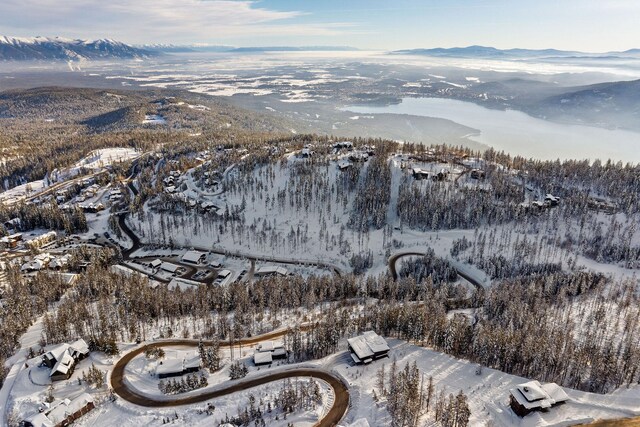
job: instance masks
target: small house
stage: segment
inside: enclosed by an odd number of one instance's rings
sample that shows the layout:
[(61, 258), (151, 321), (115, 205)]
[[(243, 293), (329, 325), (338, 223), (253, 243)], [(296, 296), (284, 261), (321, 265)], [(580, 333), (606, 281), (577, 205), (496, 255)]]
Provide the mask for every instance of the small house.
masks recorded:
[(544, 201), (545, 203), (546, 204), (550, 206), (556, 206), (559, 204), (560, 200), (560, 198), (555, 196), (551, 194), (547, 194)]
[(526, 383), (521, 384), (510, 390), (510, 405), (512, 409), (518, 416), (523, 417), (534, 411), (546, 410), (550, 408), (566, 402), (568, 397), (564, 390), (555, 383), (549, 383), (542, 385), (537, 381), (531, 381)]
[(429, 171), (424, 170), (418, 167), (414, 167), (413, 169), (412, 167), (412, 176), (417, 180), (428, 179), (430, 175)]
[(193, 373), (199, 371), (201, 363), (201, 361), (199, 353), (194, 351), (190, 351), (186, 352), (175, 352), (175, 354), (166, 356), (164, 361), (156, 367), (156, 373), (160, 379), (181, 376), (189, 373)]
[(373, 361), (381, 358), (388, 357), (389, 347), (385, 340), (373, 331), (366, 331), (362, 335), (347, 339), (349, 351), (351, 352), (351, 357), (356, 364), (367, 364)]
[(254, 364), (258, 366), (271, 364), (275, 359), (285, 359), (287, 356), (287, 352), (283, 345), (272, 341), (266, 341), (257, 345), (254, 354)]
[(72, 400), (66, 399), (54, 403), (48, 411), (38, 413), (24, 420), (22, 423), (25, 427), (62, 427), (70, 425), (81, 417), (95, 408), (94, 400), (89, 394), (84, 393)]
[(50, 377), (52, 381), (69, 379), (73, 372), (77, 363), (87, 357), (90, 352), (88, 345), (83, 339), (79, 339), (71, 344), (61, 344), (47, 352), (42, 357), (43, 364), (51, 369)]
[(480, 169), (472, 169), (470, 173), (471, 178), (474, 179), (478, 180), (483, 179), (486, 177), (486, 172)]

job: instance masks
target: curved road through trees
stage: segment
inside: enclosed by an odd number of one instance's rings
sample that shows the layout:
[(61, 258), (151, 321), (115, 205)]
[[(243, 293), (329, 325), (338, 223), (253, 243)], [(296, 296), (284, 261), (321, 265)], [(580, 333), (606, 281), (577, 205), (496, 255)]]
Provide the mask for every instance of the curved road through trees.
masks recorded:
[[(328, 371), (317, 368), (296, 368), (262, 376), (234, 382), (227, 387), (187, 396), (168, 399), (158, 399), (145, 395), (130, 387), (125, 380), (125, 368), (132, 359), (150, 349), (174, 345), (197, 347), (199, 341), (189, 340), (167, 340), (144, 345), (127, 353), (117, 361), (111, 373), (110, 382), (112, 390), (123, 399), (134, 404), (146, 407), (171, 407), (181, 405), (193, 404), (224, 396), (282, 379), (300, 377), (309, 377), (323, 380), (333, 389), (335, 397), (333, 404), (329, 410), (316, 426), (323, 427), (336, 426), (345, 414), (349, 406), (349, 391), (344, 382), (336, 375)], [(219, 345), (228, 347), (239, 344), (246, 345), (256, 344), (261, 341), (283, 336), (288, 331), (278, 331), (236, 341), (232, 343), (226, 342)]]
[[(423, 256), (426, 254), (424, 252), (410, 251), (397, 253), (391, 256), (388, 261), (388, 267), (391, 274), (394, 280), (397, 280), (398, 276), (396, 264), (399, 259), (406, 256)], [(471, 283), (477, 290), (483, 291), (484, 289), (483, 285), (475, 278), (469, 275), (454, 267), (458, 275)]]

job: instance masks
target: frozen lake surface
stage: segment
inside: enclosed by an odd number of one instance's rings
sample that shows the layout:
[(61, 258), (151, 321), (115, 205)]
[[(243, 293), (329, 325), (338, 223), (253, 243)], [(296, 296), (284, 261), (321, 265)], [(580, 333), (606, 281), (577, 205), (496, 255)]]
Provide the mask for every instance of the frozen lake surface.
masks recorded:
[(588, 126), (557, 123), (532, 117), (522, 112), (511, 110), (493, 110), (468, 102), (438, 98), (405, 98), (400, 104), (385, 106), (349, 106), (344, 109), (361, 114), (374, 114), (388, 113), (443, 118), (479, 130), (479, 134), (469, 136), (468, 138), (515, 155), (546, 160), (565, 159), (596, 159), (640, 163), (640, 133), (618, 129), (612, 130)]

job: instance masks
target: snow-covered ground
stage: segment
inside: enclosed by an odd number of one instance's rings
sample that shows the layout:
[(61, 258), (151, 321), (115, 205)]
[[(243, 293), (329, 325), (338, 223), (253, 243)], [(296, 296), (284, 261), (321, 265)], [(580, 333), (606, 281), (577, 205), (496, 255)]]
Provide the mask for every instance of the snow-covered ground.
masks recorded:
[[(395, 357), (399, 368), (403, 368), (405, 364), (415, 362), (427, 381), (431, 375), (438, 395), (444, 389), (446, 394), (456, 394), (461, 390), (467, 395), (471, 414), (470, 426), (566, 426), (598, 419), (628, 417), (640, 414), (640, 402), (637, 398), (640, 393), (640, 389), (622, 390), (606, 395), (594, 394), (565, 389), (571, 400), (565, 404), (554, 408), (544, 413), (535, 413), (523, 418), (516, 416), (509, 407), (509, 389), (529, 380), (484, 367), (480, 375), (476, 375), (478, 365), (398, 340), (388, 340), (392, 350), (390, 354), (391, 358)], [(392, 359), (384, 359), (367, 366), (352, 366), (344, 362), (345, 358), (341, 354), (324, 359), (321, 363), (331, 366), (349, 381), (352, 406), (344, 421), (353, 422), (361, 418), (366, 418), (371, 426), (390, 425), (390, 418), (382, 402), (374, 401), (373, 392), (376, 388), (376, 373), (383, 363), (388, 374)], [(425, 418), (430, 419), (433, 415), (433, 409)]]
[(39, 192), (45, 189), (48, 185), (45, 180), (38, 180), (30, 182), (12, 188), (6, 191), (0, 193), (0, 202), (11, 204), (23, 198)]
[[(616, 418), (640, 415), (640, 388), (621, 389), (606, 396), (565, 389), (570, 399), (566, 404), (522, 418), (517, 417), (509, 407), (509, 389), (528, 380), (484, 367), (478, 375), (477, 365), (395, 339), (388, 339), (391, 350), (389, 359), (380, 360), (366, 366), (354, 366), (346, 350), (316, 361), (257, 369), (250, 362), (252, 349), (236, 350), (235, 357), (241, 356), (245, 364), (250, 367), (249, 377), (262, 375), (267, 369), (271, 372), (303, 366), (331, 370), (346, 380), (349, 387), (351, 405), (342, 424), (347, 425), (363, 418), (372, 426), (390, 425), (390, 418), (383, 401), (374, 400), (377, 372), (383, 364), (388, 375), (393, 358), (400, 370), (408, 363), (416, 362), (426, 381), (432, 376), (437, 396), (442, 391), (455, 394), (461, 390), (467, 395), (472, 417), (469, 425), (520, 426), (566, 426), (598, 419)], [(282, 381), (275, 382), (198, 404), (149, 409), (136, 406), (121, 399), (112, 402), (106, 399), (106, 389), (94, 390), (78, 383), (81, 372), (92, 364), (103, 370), (108, 370), (114, 361), (99, 353), (92, 353), (90, 359), (82, 362), (70, 380), (56, 383), (54, 393), (56, 397), (74, 397), (85, 391), (95, 396), (97, 408), (75, 422), (80, 426), (120, 426), (161, 425), (167, 418), (178, 424), (215, 425), (227, 416), (234, 416), (248, 404), (250, 394), (265, 405), (281, 389)], [(28, 415), (38, 408), (47, 390), (48, 369), (39, 367), (32, 361), (17, 376), (12, 391), (12, 411), (21, 416)], [(139, 392), (156, 398), (162, 396), (157, 387), (158, 380), (154, 373), (156, 361), (138, 355), (127, 369), (127, 382)], [(286, 420), (296, 425), (311, 426), (327, 411), (333, 400), (333, 394), (326, 384), (319, 381), (324, 401), (314, 409), (298, 412)], [(230, 384), (228, 377), (229, 350), (222, 350), (224, 369), (213, 374), (206, 373), (210, 385), (204, 390), (212, 390)], [(288, 425), (281, 419), (276, 422), (274, 414), (264, 414), (267, 425), (282, 426)], [(421, 421), (428, 422), (434, 414), (432, 409)], [(216, 406), (212, 413), (206, 414), (207, 403)], [(346, 343), (342, 342), (341, 347), (346, 349)], [(189, 393), (203, 392), (202, 389)]]
[[(394, 252), (433, 247), (437, 254), (444, 256), (448, 254), (453, 241), (464, 236), (471, 239), (474, 230), (459, 230), (435, 232), (421, 232), (408, 229), (392, 230), (391, 238), (385, 237), (385, 230), (371, 230), (365, 238), (347, 228), (340, 230), (348, 222), (355, 192), (348, 194), (346, 206), (333, 195), (324, 203), (314, 198), (308, 211), (282, 207), (267, 201), (275, 201), (283, 191), (291, 191), (290, 170), (298, 160), (295, 156), (290, 156), (281, 165), (273, 167), (274, 180), (256, 190), (245, 189), (215, 194), (195, 190), (195, 184), (189, 179), (185, 180), (190, 194), (197, 194), (197, 198), (223, 208), (239, 207), (245, 201), (247, 208), (243, 211), (247, 225), (256, 224), (257, 231), (249, 231), (247, 227), (239, 234), (232, 228), (221, 234), (218, 227), (210, 225), (214, 222), (205, 218), (189, 218), (188, 221), (210, 222), (197, 228), (188, 225), (170, 234), (175, 243), (187, 247), (213, 248), (232, 252), (236, 251), (257, 256), (290, 258), (309, 263), (322, 262), (337, 266), (346, 271), (350, 270), (349, 261), (350, 254), (373, 250), (373, 268), (367, 274), (377, 275), (387, 270), (387, 262), (385, 250), (392, 238), (403, 243), (403, 247)], [(153, 232), (160, 228), (160, 215), (151, 213), (142, 223), (130, 217), (127, 222), (142, 238), (145, 243), (163, 243), (157, 240), (158, 234)], [(398, 188), (407, 172), (400, 169), (400, 161), (391, 161), (392, 171), (391, 197), (387, 214), (389, 224), (396, 223), (395, 207), (397, 203)], [(318, 172), (330, 185), (340, 179), (343, 172), (338, 169), (336, 160), (318, 168)], [(307, 240), (293, 247), (286, 241), (292, 230), (307, 235)], [(263, 181), (271, 171), (264, 167), (258, 167), (252, 175), (256, 182)], [(341, 232), (350, 250), (345, 253), (336, 242)], [(435, 164), (429, 168), (439, 171), (444, 168), (451, 169), (449, 164)], [(265, 223), (270, 227), (261, 235), (261, 229)], [(368, 166), (366, 163), (359, 175), (364, 175)], [(271, 244), (270, 236), (274, 236), (278, 244)], [(454, 168), (451, 180), (460, 171)], [(228, 179), (235, 180), (233, 172)]]
[(132, 148), (126, 148), (118, 147), (116, 148), (109, 148), (96, 150), (92, 152), (87, 156), (76, 164), (73, 168), (99, 169), (117, 162), (121, 162), (133, 159), (139, 156), (141, 154)]

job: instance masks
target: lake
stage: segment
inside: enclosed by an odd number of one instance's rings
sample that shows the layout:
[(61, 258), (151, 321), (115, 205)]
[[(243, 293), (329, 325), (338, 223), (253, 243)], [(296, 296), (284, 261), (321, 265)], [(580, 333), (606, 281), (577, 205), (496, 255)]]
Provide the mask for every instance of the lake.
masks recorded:
[(618, 129), (612, 130), (588, 126), (556, 123), (533, 117), (521, 112), (512, 110), (493, 110), (468, 102), (437, 98), (404, 98), (400, 104), (379, 107), (356, 105), (343, 108), (356, 113), (373, 115), (382, 113), (411, 115), (443, 118), (479, 130), (479, 134), (469, 135), (467, 138), (513, 154), (545, 160), (566, 159), (611, 159), (618, 161), (640, 163), (640, 133)]

